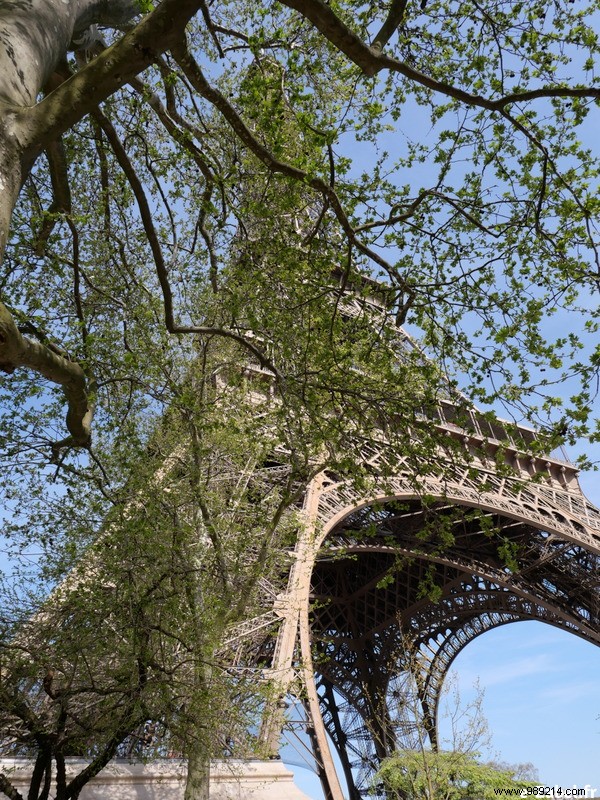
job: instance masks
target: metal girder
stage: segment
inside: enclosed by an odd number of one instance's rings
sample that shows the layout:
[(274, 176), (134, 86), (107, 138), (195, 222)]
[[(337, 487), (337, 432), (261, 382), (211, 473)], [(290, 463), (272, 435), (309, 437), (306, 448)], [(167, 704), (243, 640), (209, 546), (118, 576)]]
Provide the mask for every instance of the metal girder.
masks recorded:
[[(341, 776), (351, 800), (376, 792), (372, 779), (382, 758), (398, 746), (413, 746), (424, 727), (434, 740), (439, 695), (450, 665), (459, 652), (476, 637), (493, 628), (520, 620), (541, 620), (600, 645), (600, 512), (581, 494), (574, 465), (555, 456), (529, 455), (535, 432), (494, 419), (445, 398), (424, 418), (440, 431), (440, 469), (418, 476), (409, 455), (398, 460), (395, 475), (389, 475), (375, 437), (355, 457), (369, 466), (373, 479), (357, 483), (322, 472), (307, 487), (299, 532), (288, 574), (277, 577), (277, 588), (265, 582), (261, 587), (264, 613), (233, 630), (220, 657), (238, 669), (258, 669), (275, 685), (275, 701), (266, 711), (260, 738), (267, 749), (275, 753), (282, 726), (298, 726), (298, 720), (285, 723), (284, 698), (295, 697), (305, 716), (304, 746), (311, 747), (328, 800), (342, 800)], [(408, 701), (410, 691), (415, 692), (421, 721), (420, 728)], [(276, 479), (285, 468), (280, 467), (264, 480)], [(453, 443), (449, 459), (444, 437)], [(337, 750), (337, 763), (331, 755), (330, 744)]]
[[(249, 665), (255, 653), (272, 660), (265, 670), (278, 679), (282, 697), (291, 693), (300, 699), (306, 712), (308, 738), (328, 800), (342, 800), (338, 770), (352, 800), (374, 793), (373, 777), (381, 759), (396, 746), (413, 746), (416, 722), (407, 711), (407, 684), (415, 685), (422, 718), (434, 738), (440, 692), (451, 663), (466, 645), (489, 629), (520, 620), (540, 620), (569, 631), (598, 645), (600, 638), (600, 513), (583, 496), (571, 470), (554, 461), (541, 484), (529, 481), (531, 461), (510, 476), (496, 474), (493, 466), (481, 458), (475, 471), (472, 457), (468, 468), (455, 467), (438, 482), (432, 476), (421, 479), (418, 490), (408, 470), (359, 490), (353, 484), (322, 473), (308, 488), (304, 507), (305, 525), (300, 532), (286, 590), (278, 594), (271, 610), (231, 632), (230, 652), (244, 653), (237, 660)], [(283, 713), (271, 715), (264, 741), (275, 742), (277, 730), (286, 724)], [(330, 743), (337, 752), (337, 763), (330, 753)], [(414, 653), (405, 653), (407, 639)], [(369, 457), (376, 466), (375, 447)]]

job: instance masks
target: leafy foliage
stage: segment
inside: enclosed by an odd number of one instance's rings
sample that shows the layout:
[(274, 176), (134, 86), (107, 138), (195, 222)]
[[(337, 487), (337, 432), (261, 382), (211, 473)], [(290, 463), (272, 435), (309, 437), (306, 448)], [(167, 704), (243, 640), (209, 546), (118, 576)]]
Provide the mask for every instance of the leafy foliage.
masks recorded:
[[(117, 92), (106, 87), (104, 108), (69, 126), (29, 173), (14, 219), (2, 276), (3, 293), (25, 334), (52, 343), (83, 367), (95, 412), (94, 437), (118, 428), (134, 408), (148, 408), (164, 382), (149, 350), (175, 347), (173, 333), (248, 337), (299, 396), (302, 380), (288, 360), (291, 322), (300, 347), (331, 348), (328, 358), (311, 376), (326, 374), (330, 384), (347, 357), (319, 334), (306, 339), (303, 310), (324, 296), (323, 319), (338, 307), (327, 270), (341, 270), (344, 284), (356, 286), (356, 270), (384, 282), (390, 309), (416, 333), (442, 369), (438, 375), (423, 373), (422, 386), (455, 375), (481, 403), (503, 403), (512, 417), (545, 426), (553, 443), (595, 433), (592, 410), (598, 360), (595, 354), (597, 271), (595, 224), (598, 169), (588, 134), (598, 92), (593, 68), (599, 45), (593, 29), (595, 5), (508, 3), (392, 3), (375, 48), (364, 45), (381, 15), (378, 4), (338, 3), (325, 13), (316, 0), (265, 6), (225, 2), (196, 8), (187, 36), (143, 73)], [(99, 41), (58, 70), (53, 102), (59, 103), (65, 77), (80, 79), (101, 70)], [(36, 415), (34, 446), (42, 455), (60, 432), (56, 404), (44, 429)], [(7, 386), (4, 404), (22, 403), (42, 387), (16, 375)], [(169, 9), (143, 7), (145, 24)], [(567, 378), (568, 399), (554, 389)], [(119, 31), (103, 34), (119, 48)], [(18, 428), (29, 434), (27, 413)]]
[[(408, 679), (404, 693), (404, 711), (413, 721), (411, 736), (404, 742), (405, 747), (398, 749), (382, 761), (376, 776), (378, 787), (384, 797), (397, 797), (406, 800), (490, 800), (506, 789), (511, 794), (539, 785), (537, 771), (532, 764), (513, 765), (483, 761), (480, 751), (489, 751), (492, 739), (483, 708), (484, 692), (478, 684), (474, 685), (475, 692), (471, 700), (463, 705), (455, 675), (451, 675), (445, 683), (440, 728), (443, 733), (438, 732), (432, 737), (431, 722), (424, 716), (418, 690), (419, 652), (405, 637)], [(432, 739), (437, 743), (432, 746)]]
[(515, 779), (515, 773), (510, 769), (502, 769), (480, 762), (475, 754), (446, 751), (437, 752), (429, 750), (415, 751), (399, 751), (382, 763), (378, 776), (388, 788), (407, 800), (472, 800), (490, 800), (498, 796), (499, 790), (524, 791), (537, 785), (534, 781)]
[[(19, 661), (11, 636), (40, 600), (83, 556), (93, 569), (113, 569), (108, 595), (134, 615), (121, 623), (124, 664), (137, 666), (135, 713), (158, 721), (152, 705), (178, 667), (170, 663), (177, 610), (173, 581), (193, 627), (193, 602), (206, 613), (201, 628), (176, 634), (193, 652), (192, 686), (185, 690), (207, 709), (204, 666), (226, 627), (252, 608), (255, 582), (292, 530), (299, 486), (324, 467), (362, 484), (370, 480), (373, 441), (380, 447), (378, 470), (391, 476), (399, 453), (413, 466), (414, 481), (454, 460), (456, 445), (429, 422), (440, 397), (466, 408), (458, 383), (483, 405), (503, 403), (511, 419), (543, 426), (540, 449), (599, 434), (593, 408), (598, 386), (598, 161), (590, 146), (600, 92), (596, 75), (598, 4), (519, 2), (376, 2), (296, 0), (274, 3), (176, 1), (33, 4), (29, 37), (20, 37), (25, 4), (0, 2), (0, 291), (0, 370), (1, 493), (10, 517), (4, 531), (11, 549), (35, 560), (39, 594), (19, 610), (13, 593), (4, 633), (8, 672), (45, 690), (49, 729), (10, 718), (20, 747), (49, 735), (69, 707), (66, 687), (85, 680), (86, 672), (56, 677), (43, 689), (45, 662), (35, 650)], [(48, 632), (39, 639), (58, 662), (72, 658), (73, 643), (47, 611)], [(110, 696), (91, 698), (78, 690), (74, 716), (109, 719)], [(93, 682), (123, 697), (124, 685), (98, 681), (102, 658), (90, 640)], [(50, 746), (60, 755), (82, 743), (76, 723)], [(112, 620), (113, 612), (82, 597), (81, 619)], [(282, 483), (263, 482), (263, 469), (285, 463), (290, 468)], [(94, 556), (119, 530), (115, 561)], [(147, 626), (151, 607), (168, 616), (163, 632)], [(420, 340), (416, 347), (392, 323), (405, 324)], [(45, 36), (48, 9), (56, 38)], [(178, 730), (175, 712), (164, 724)], [(114, 633), (105, 640), (120, 653)]]

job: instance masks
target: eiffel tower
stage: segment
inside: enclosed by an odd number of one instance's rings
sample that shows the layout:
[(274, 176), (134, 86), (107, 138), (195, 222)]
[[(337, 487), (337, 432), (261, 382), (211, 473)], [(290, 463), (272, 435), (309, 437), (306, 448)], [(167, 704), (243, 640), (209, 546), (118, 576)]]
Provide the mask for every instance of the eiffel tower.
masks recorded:
[[(428, 413), (431, 423), (465, 455), (445, 467), (442, 477), (424, 475), (415, 489), (414, 468), (401, 458), (393, 477), (378, 475), (378, 447), (360, 455), (370, 463), (374, 477), (369, 491), (359, 490), (345, 477), (322, 472), (306, 488), (302, 510), (303, 522), (282, 588), (262, 582), (264, 613), (233, 630), (225, 648), (233, 668), (258, 668), (280, 687), (280, 707), (265, 715), (261, 737), (275, 755), (283, 728), (304, 727), (327, 800), (358, 800), (378, 794), (373, 780), (381, 760), (398, 747), (411, 746), (415, 721), (405, 711), (408, 681), (417, 687), (418, 700), (429, 736), (435, 743), (437, 710), (443, 682), (454, 659), (474, 638), (496, 627), (521, 620), (541, 620), (600, 645), (600, 511), (587, 501), (578, 483), (576, 467), (560, 456), (539, 454), (534, 430), (500, 421), (469, 407), (467, 412), (449, 397)], [(447, 547), (436, 546), (427, 532), (438, 526), (451, 533)], [(285, 720), (286, 697), (296, 709), (296, 718)], [(499, 552), (498, 540), (514, 555), (510, 564)], [(436, 592), (422, 591), (429, 584)]]
[[(322, 471), (305, 487), (300, 514), (302, 519), (286, 573), (260, 583), (262, 613), (232, 628), (219, 654), (229, 670), (261, 676), (274, 685), (276, 699), (265, 707), (260, 735), (263, 752), (278, 753), (282, 732), (309, 750), (327, 800), (386, 797), (373, 780), (382, 760), (398, 748), (414, 746), (416, 718), (407, 699), (415, 690), (421, 719), (434, 745), (440, 693), (453, 659), (476, 637), (496, 627), (521, 620), (543, 621), (600, 645), (600, 512), (582, 495), (575, 466), (557, 454), (541, 455), (534, 430), (492, 418), (449, 393), (424, 412), (427, 423), (437, 429), (439, 441), (453, 444), (439, 449), (444, 469), (426, 470), (415, 480), (414, 453), (396, 459), (393, 476), (381, 461), (381, 449), (374, 440), (356, 455), (368, 464), (372, 480), (361, 488), (345, 476)], [(364, 308), (350, 292), (343, 313), (364, 313)], [(260, 478), (276, 480), (286, 465), (265, 467)], [(398, 328), (398, 353), (411, 346), (409, 337)], [(384, 304), (373, 298), (372, 314), (386, 314)], [(264, 386), (269, 373), (258, 375), (257, 386)], [(443, 547), (435, 533), (445, 531)]]

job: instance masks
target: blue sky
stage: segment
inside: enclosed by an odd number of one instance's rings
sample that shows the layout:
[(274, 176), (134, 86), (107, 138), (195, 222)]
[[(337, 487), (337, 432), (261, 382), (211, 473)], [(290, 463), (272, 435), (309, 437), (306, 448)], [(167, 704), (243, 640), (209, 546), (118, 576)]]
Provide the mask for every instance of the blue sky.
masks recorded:
[(499, 753), (501, 759), (510, 763), (530, 761), (538, 768), (542, 784), (567, 788), (589, 784), (600, 788), (600, 649), (564, 631), (557, 630), (543, 623), (523, 622), (508, 625), (485, 634), (465, 648), (454, 664), (465, 697), (477, 678), (485, 691), (484, 708), (493, 736), (493, 749)]

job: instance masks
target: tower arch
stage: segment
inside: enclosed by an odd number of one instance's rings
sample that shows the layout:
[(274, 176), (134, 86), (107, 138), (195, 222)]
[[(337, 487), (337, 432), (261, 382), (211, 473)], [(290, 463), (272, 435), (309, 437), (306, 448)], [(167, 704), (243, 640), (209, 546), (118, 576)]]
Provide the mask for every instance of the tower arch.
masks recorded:
[(578, 484), (536, 483), (520, 475), (509, 477), (481, 467), (475, 479), (472, 470), (457, 470), (453, 480), (426, 477), (416, 484), (408, 471), (384, 480), (374, 479), (368, 490), (325, 474), (317, 477), (307, 492), (304, 510), (306, 524), (300, 534), (286, 599), (298, 631), (292, 649), (288, 649), (288, 662), (304, 687), (312, 737), (328, 798), (343, 796), (329, 744), (335, 747), (351, 800), (363, 797), (382, 758), (398, 746), (409, 746), (415, 725), (401, 709), (408, 680), (415, 681), (423, 721), (434, 739), (439, 696), (450, 665), (468, 643), (490, 629), (524, 619), (543, 621), (600, 644), (600, 614), (598, 570), (600, 563), (600, 514), (582, 495)]

